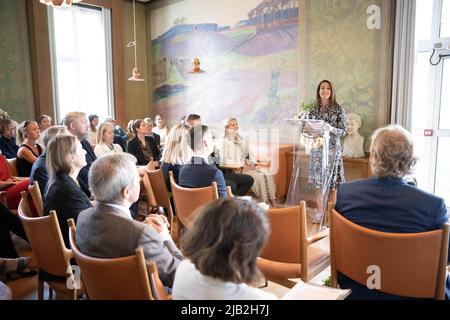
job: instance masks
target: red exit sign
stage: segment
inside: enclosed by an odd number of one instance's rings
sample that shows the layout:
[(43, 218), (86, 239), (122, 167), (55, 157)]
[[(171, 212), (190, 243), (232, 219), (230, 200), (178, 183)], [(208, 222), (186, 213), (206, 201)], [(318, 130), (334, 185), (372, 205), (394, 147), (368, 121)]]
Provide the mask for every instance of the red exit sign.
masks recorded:
[(431, 129), (425, 129), (424, 132), (424, 136), (433, 136), (433, 130)]

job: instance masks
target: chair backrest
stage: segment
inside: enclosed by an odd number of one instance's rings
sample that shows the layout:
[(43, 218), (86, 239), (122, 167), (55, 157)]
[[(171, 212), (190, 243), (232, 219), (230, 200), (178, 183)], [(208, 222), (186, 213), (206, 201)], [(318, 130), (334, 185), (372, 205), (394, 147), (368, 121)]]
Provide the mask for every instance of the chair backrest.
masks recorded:
[[(126, 257), (106, 259), (92, 257), (82, 253), (77, 246), (75, 234), (76, 230), (74, 220), (69, 218), (69, 240), (77, 264), (80, 268), (83, 282), (89, 299), (96, 300), (150, 300), (154, 299), (152, 293), (146, 264), (142, 247), (136, 248), (135, 255)], [(154, 266), (148, 269), (153, 272), (157, 268)]]
[(146, 172), (153, 190), (153, 192), (157, 205), (161, 206), (165, 208), (169, 208), (170, 204), (170, 194), (168, 190), (167, 191), (167, 186), (161, 169), (155, 170), (148, 170), (147, 168)]
[(34, 204), (34, 206), (38, 215), (42, 217), (44, 213), (44, 208), (43, 201), (41, 193), (39, 186), (38, 181), (34, 181), (33, 184), (28, 187), (29, 190)]
[(214, 180), (212, 183), (212, 186), (200, 188), (185, 188), (180, 186), (175, 182), (172, 171), (169, 171), (172, 194), (174, 202), (176, 214), (178, 219), (184, 226), (188, 226), (192, 220), (193, 216), (192, 215), (199, 207), (203, 206), (212, 201), (218, 199), (218, 195), (217, 184)]
[(144, 188), (145, 191), (147, 204), (149, 208), (157, 205), (155, 198), (154, 192), (147, 174), (144, 174), (142, 178), (142, 181)]
[(70, 265), (70, 260), (72, 257), (72, 252), (66, 248), (63, 240), (56, 213), (54, 210), (50, 211), (50, 215), (42, 217), (31, 217), (22, 210), (24, 206), (19, 205), (18, 210), (19, 217), (22, 223), (33, 252), (40, 269), (57, 276), (68, 276), (67, 270)]
[(268, 217), (270, 225), (270, 233), (269, 238), (260, 256), (266, 259), (286, 263), (301, 263), (302, 255), (307, 253), (306, 242), (306, 206), (304, 201), (302, 201), (299, 206), (285, 208), (269, 209), (268, 213)]
[(331, 223), (330, 227), (332, 280), (333, 285), (337, 285), (337, 271), (342, 273), (366, 287), (369, 276), (374, 272), (370, 267), (380, 271), (380, 292), (408, 297), (444, 299), (447, 257), (448, 253), (448, 237), (449, 227), (446, 223), (442, 229), (427, 232), (406, 234), (381, 232), (365, 228), (351, 222), (333, 208), (330, 215)]
[(25, 191), (21, 191), (20, 193), (21, 199), (18, 206), (18, 212), (20, 211), (22, 214), (30, 218), (36, 217), (37, 216), (33, 210), (33, 209), (30, 204), (27, 194)]
[(17, 167), (17, 158), (13, 158), (11, 159), (7, 159), (8, 166), (10, 173), (11, 176), (19, 176), (18, 170)]

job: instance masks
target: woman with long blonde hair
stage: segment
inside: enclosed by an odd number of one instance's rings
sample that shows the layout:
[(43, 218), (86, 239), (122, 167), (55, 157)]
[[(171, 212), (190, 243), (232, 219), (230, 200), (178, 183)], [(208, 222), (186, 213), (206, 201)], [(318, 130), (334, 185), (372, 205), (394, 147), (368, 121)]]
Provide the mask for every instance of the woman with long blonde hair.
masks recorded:
[(243, 173), (251, 176), (254, 180), (251, 190), (260, 201), (268, 202), (273, 207), (275, 207), (276, 191), (276, 186), (272, 176), (269, 171), (256, 167), (256, 156), (250, 149), (247, 142), (238, 133), (239, 126), (236, 118), (230, 118), (225, 121), (224, 128), (224, 137), (221, 144), (219, 145), (220, 159), (220, 163), (224, 165), (236, 165), (244, 168)]
[(121, 146), (113, 143), (114, 141), (114, 128), (112, 124), (108, 122), (104, 122), (106, 123), (102, 123), (97, 131), (97, 144), (94, 149), (94, 151), (97, 157), (113, 153), (122, 153), (123, 151)]
[(165, 148), (162, 155), (162, 166), (163, 174), (165, 178), (168, 190), (171, 190), (170, 186), (169, 171), (173, 172), (175, 180), (178, 184), (178, 176), (181, 166), (187, 163), (191, 160), (192, 154), (192, 150), (190, 147), (188, 142), (189, 126), (180, 123), (176, 125), (172, 128), (167, 136)]

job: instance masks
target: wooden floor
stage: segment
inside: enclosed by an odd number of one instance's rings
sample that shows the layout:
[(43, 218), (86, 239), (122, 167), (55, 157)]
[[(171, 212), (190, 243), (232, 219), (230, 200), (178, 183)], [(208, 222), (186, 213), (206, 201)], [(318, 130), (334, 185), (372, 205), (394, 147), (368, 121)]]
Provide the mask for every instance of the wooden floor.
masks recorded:
[[(18, 300), (38, 300), (37, 290), (38, 280), (37, 275), (36, 276), (10, 281), (6, 283), (11, 289), (13, 293), (13, 299)], [(15, 243), (19, 253), (23, 256), (32, 256), (31, 250), (27, 243), (18, 237), (14, 237), (14, 243)], [(267, 287), (263, 290), (270, 292), (279, 297), (281, 297), (286, 293), (287, 289), (274, 283), (269, 282)], [(330, 275), (330, 268), (328, 268), (311, 280), (310, 283), (319, 285), (323, 285), (323, 283)], [(317, 233), (319, 228), (319, 224), (313, 224), (308, 215), (308, 234), (311, 235)], [(329, 250), (329, 238), (326, 238), (314, 244), (325, 250)], [(139, 208), (140, 216), (142, 219), (145, 211), (146, 213), (146, 204), (140, 203)], [(47, 285), (44, 286), (44, 299), (48, 300), (49, 298)], [(54, 299), (61, 300), (69, 299), (70, 298), (58, 295), (54, 295)], [(32, 259), (31, 267), (36, 269), (37, 265), (36, 262)]]

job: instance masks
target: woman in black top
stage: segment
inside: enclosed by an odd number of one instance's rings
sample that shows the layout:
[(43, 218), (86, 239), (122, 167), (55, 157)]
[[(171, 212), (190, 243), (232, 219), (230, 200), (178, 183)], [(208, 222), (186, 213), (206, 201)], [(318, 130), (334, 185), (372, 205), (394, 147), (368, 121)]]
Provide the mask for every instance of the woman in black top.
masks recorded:
[(46, 156), (46, 160), (49, 179), (47, 185), (47, 189), (44, 196), (44, 212), (47, 216), (51, 210), (55, 210), (57, 215), (62, 234), (66, 247), (69, 248), (69, 232), (67, 220), (72, 218), (76, 221), (80, 212), (91, 207), (91, 203), (78, 184), (77, 179), (78, 174), (82, 167), (86, 166), (86, 152), (77, 138), (71, 135), (60, 135), (53, 138), (48, 145)]
[(149, 161), (159, 161), (160, 157), (160, 151), (154, 138), (148, 136), (151, 132), (151, 127), (145, 122), (141, 119), (137, 119), (139, 120), (134, 121), (133, 128), (134, 134), (137, 136), (128, 142), (127, 152), (133, 155), (137, 158), (137, 165), (147, 165)]
[(44, 149), (41, 145), (36, 142), (40, 136), (40, 130), (37, 122), (28, 120), (23, 122), (19, 125), (18, 132), (18, 141), (20, 145), (17, 154), (17, 169), (20, 176), (25, 177), (29, 177), (31, 172), (32, 167), (37, 158), (41, 155)]

